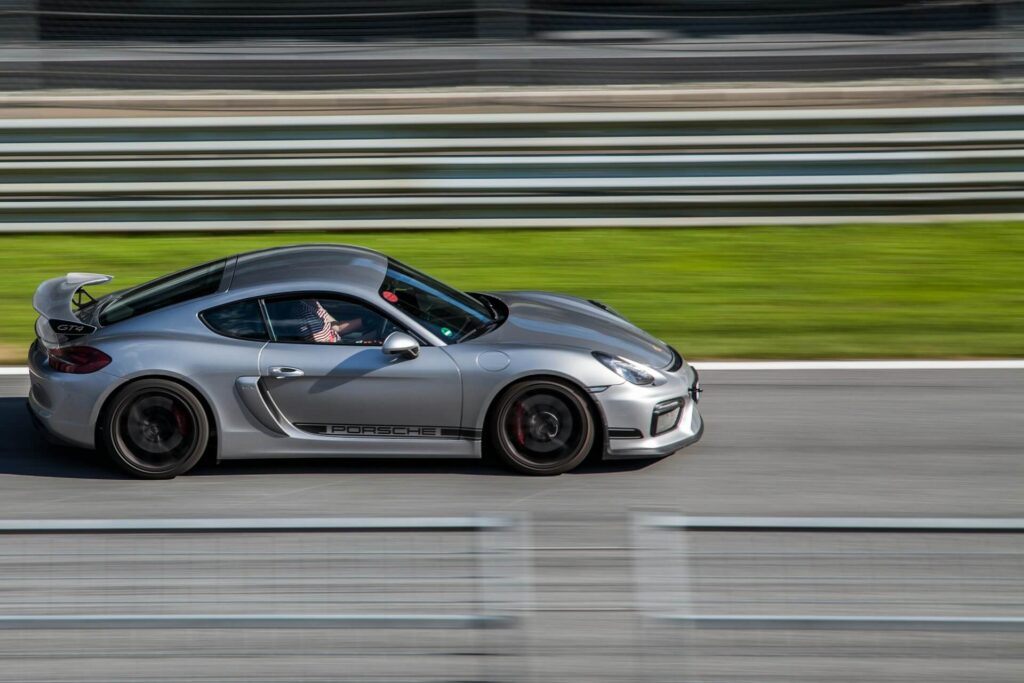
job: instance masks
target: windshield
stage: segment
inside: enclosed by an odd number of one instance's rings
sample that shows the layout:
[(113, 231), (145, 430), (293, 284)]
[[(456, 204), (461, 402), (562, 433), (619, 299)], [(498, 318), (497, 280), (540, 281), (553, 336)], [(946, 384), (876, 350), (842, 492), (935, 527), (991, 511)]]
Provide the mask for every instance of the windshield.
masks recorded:
[(389, 259), (389, 266), (380, 290), (381, 297), (414, 319), (442, 339), (450, 343), (455, 343), (480, 333), (498, 322), (489, 305), (398, 262)]

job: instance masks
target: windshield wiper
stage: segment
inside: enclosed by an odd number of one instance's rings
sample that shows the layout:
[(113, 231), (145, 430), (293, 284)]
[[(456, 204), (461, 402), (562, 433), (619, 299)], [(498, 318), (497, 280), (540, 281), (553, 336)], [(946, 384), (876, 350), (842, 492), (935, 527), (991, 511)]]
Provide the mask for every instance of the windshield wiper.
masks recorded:
[(489, 323), (486, 323), (475, 328), (462, 337), (459, 341), (461, 342), (480, 336), (489, 332), (498, 327), (502, 321), (496, 318)]
[(490, 322), (481, 325), (475, 328), (462, 337), (459, 341), (465, 341), (483, 335), (499, 326), (503, 322), (503, 318), (499, 314), (497, 309), (487, 296), (479, 293), (469, 293), (473, 298), (487, 306), (491, 316)]
[(468, 293), (472, 298), (484, 304), (488, 309), (491, 315), (492, 321), (498, 321), (500, 317), (496, 308), (486, 295), (478, 293)]

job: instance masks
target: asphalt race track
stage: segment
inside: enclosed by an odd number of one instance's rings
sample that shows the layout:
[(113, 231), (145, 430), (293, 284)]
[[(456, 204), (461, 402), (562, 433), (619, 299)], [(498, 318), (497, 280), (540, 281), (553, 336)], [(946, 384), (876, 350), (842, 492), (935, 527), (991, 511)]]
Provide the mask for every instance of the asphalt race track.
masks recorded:
[(636, 508), (667, 507), (690, 514), (819, 515), (1013, 516), (1024, 513), (1024, 370), (932, 370), (904, 371), (704, 372), (705, 398), (701, 405), (708, 427), (702, 442), (659, 462), (639, 464), (595, 464), (575, 473), (551, 479), (525, 478), (476, 462), (314, 461), (207, 465), (192, 475), (165, 483), (127, 480), (91, 454), (49, 447), (34, 434), (23, 403), (28, 380), (4, 376), (0, 420), (5, 438), (0, 448), (0, 518), (297, 515), (429, 515), (505, 511), (528, 512), (538, 520), (616, 520)]
[[(365, 680), (521, 678), (540, 680), (803, 680), (1004, 681), (1024, 679), (1024, 629), (993, 633), (757, 632), (662, 630), (641, 623), (635, 611), (629, 513), (652, 509), (700, 515), (903, 517), (1024, 517), (1024, 370), (703, 371), (706, 432), (702, 442), (659, 462), (588, 464), (577, 472), (547, 479), (513, 476), (485, 462), (312, 461), (205, 464), (192, 474), (166, 483), (129, 480), (91, 454), (48, 446), (34, 434), (24, 405), (25, 378), (0, 376), (0, 519), (156, 518), (160, 517), (428, 516), (518, 512), (528, 515), (533, 601), (522, 630), (513, 637), (496, 636), (506, 656), (484, 657), (480, 639), (446, 640), (439, 633), (394, 644), (385, 631), (348, 634), (346, 656), (329, 631), (235, 635), (216, 630), (216, 639), (151, 631), (135, 635), (123, 649), (96, 635), (0, 630), (0, 681), (131, 680), (144, 670), (147, 680), (276, 681), (293, 680), (354, 680), (345, 674), (366, 666)], [(857, 609), (1000, 616), (1024, 616), (1024, 534), (958, 535), (950, 541), (928, 537), (820, 538), (834, 555), (850, 558), (817, 564), (802, 560), (812, 540), (754, 533), (727, 549), (727, 538), (700, 547), (706, 585), (696, 593), (710, 610), (731, 606), (741, 614), (776, 600), (767, 614), (806, 607), (795, 593), (783, 595), (774, 581), (799, 577), (821, 584), (812, 599), (834, 611)], [(160, 563), (155, 580), (166, 580), (185, 559), (157, 543), (141, 543), (122, 561)], [(793, 550), (792, 563), (773, 574), (768, 565), (737, 557)], [(255, 598), (222, 576), (217, 598), (241, 606)], [(0, 617), (18, 603), (11, 584), (0, 578)], [(29, 562), (32, 550), (26, 546), (12, 555), (0, 549), (0, 562)], [(44, 600), (60, 604), (63, 584), (46, 584)], [(866, 558), (891, 557), (895, 552), (909, 555), (881, 569)], [(273, 548), (289, 553), (291, 546), (279, 541)], [(111, 559), (102, 571), (117, 575)], [(104, 593), (90, 594), (102, 607)], [(391, 668), (375, 668), (383, 657)]]

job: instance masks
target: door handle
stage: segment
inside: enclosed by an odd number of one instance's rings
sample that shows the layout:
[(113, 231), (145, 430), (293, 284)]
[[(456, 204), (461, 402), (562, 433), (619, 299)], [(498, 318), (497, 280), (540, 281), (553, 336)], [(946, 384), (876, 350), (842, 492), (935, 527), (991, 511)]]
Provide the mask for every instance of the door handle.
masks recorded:
[(286, 366), (277, 366), (269, 368), (269, 372), (270, 376), (276, 378), (289, 378), (300, 377), (304, 375), (304, 371), (300, 369)]

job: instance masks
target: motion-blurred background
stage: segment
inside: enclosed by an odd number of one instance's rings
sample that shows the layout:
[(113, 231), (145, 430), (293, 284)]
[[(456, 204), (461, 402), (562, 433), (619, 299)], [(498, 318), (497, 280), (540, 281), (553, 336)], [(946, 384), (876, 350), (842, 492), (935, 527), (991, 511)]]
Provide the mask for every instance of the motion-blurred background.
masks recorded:
[(379, 247), (469, 289), (546, 288), (600, 298), (697, 358), (1018, 356), (1024, 317), (1007, 313), (1020, 305), (1022, 183), (1024, 4), (1010, 0), (665, 1), (631, 3), (479, 0), (440, 3), (424, 0), (255, 2), (168, 0), (1, 0), (0, 7), (0, 229), (5, 246), (0, 281), (0, 359), (19, 363), (32, 333), (28, 296), (40, 280), (67, 269), (112, 273), (119, 288), (194, 262), (264, 245), (313, 240), (342, 240)]
[(697, 358), (1018, 356), (1024, 317), (1007, 313), (1021, 304), (1021, 238), (1015, 222), (1022, 213), (1024, 3), (1009, 0), (663, 1), (635, 3), (477, 0), (440, 3), (423, 0), (257, 2), (170, 0), (0, 0), (0, 229), (5, 245), (0, 280), (0, 359), (19, 363), (32, 332), (28, 296), (40, 280), (67, 269), (112, 273), (119, 288), (173, 268), (262, 245), (336, 239), (380, 247), (469, 289), (546, 288), (600, 298)]
[(991, 78), (1011, 75), (1020, 63), (1021, 3), (1009, 0), (843, 0), (839, 2), (739, 0), (660, 0), (637, 2), (534, 0), (389, 0), (367, 1), (298, 0), (282, 3), (265, 0), (5, 0), (3, 75), (8, 88), (330, 89), (411, 87), (650, 84), (793, 81), (818, 82), (872, 78)]
[[(1024, 525), (1024, 376), (1010, 364), (959, 369), (761, 370), (700, 363), (736, 359), (992, 359), (1024, 356), (1024, 3), (1017, 0), (670, 0), (616, 3), (600, 0), (0, 0), (0, 363), (0, 432), (0, 681), (335, 681), (339, 680), (734, 681), (1016, 681), (1024, 679)], [(126, 482), (91, 455), (46, 445), (29, 433), (20, 367), (33, 334), (32, 292), (41, 280), (73, 270), (113, 274), (118, 289), (194, 263), (264, 246), (309, 241), (349, 242), (377, 248), (467, 290), (550, 289), (603, 300), (704, 367), (708, 434), (700, 445), (656, 464), (593, 466), (555, 480), (525, 480), (476, 463), (224, 464), (173, 482)], [(333, 517), (336, 527), (288, 530), (149, 528), (144, 519)], [(715, 522), (631, 517), (648, 509), (733, 517)], [(113, 520), (82, 529), (41, 520)], [(150, 616), (120, 626), (110, 616)]]

